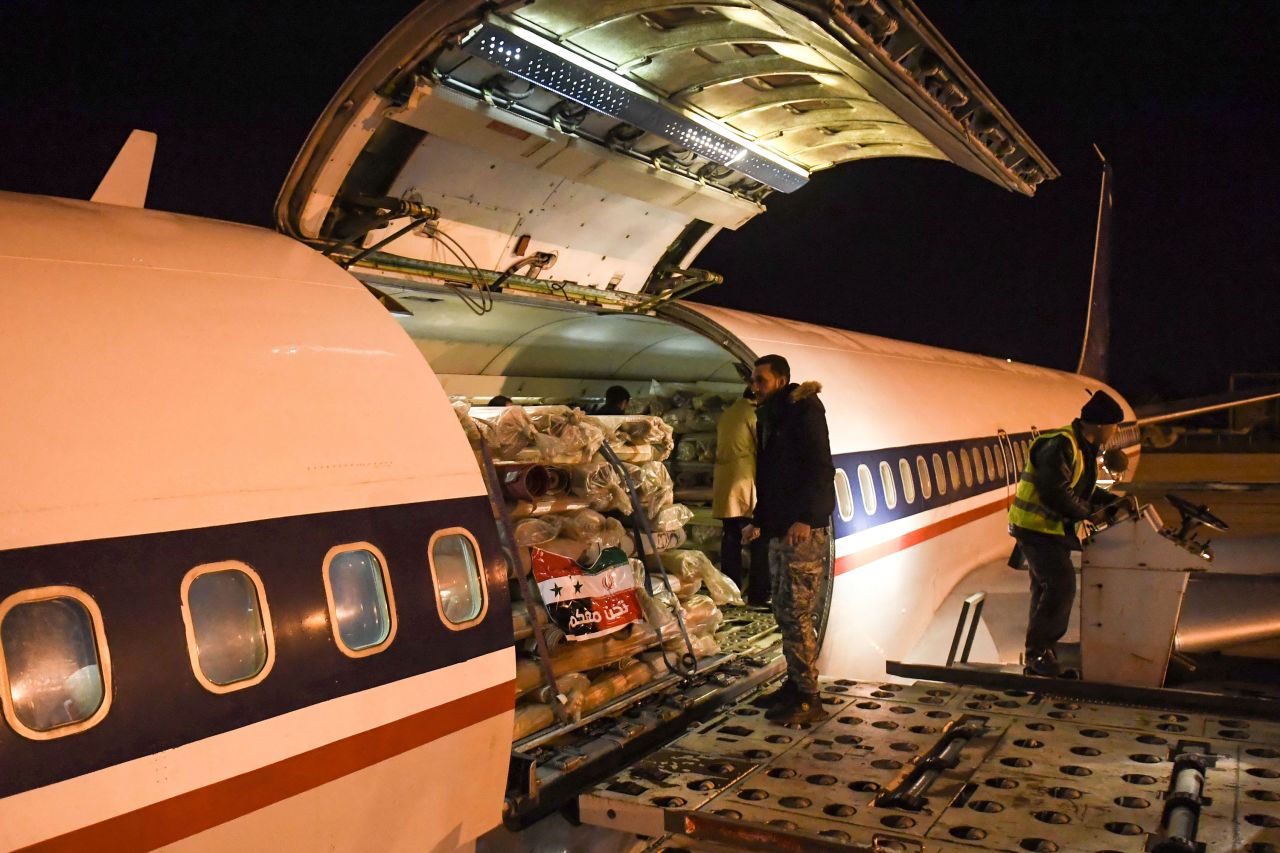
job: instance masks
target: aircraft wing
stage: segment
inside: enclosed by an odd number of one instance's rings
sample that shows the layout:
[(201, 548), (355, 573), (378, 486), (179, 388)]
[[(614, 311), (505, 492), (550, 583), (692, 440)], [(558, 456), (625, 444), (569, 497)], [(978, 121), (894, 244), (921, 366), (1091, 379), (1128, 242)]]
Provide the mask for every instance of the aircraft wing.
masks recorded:
[(1207, 413), (1280, 398), (1280, 386), (1241, 390), (1195, 398), (1188, 398), (1135, 407), (1136, 421), (1138, 425), (1147, 425), (1176, 420)]

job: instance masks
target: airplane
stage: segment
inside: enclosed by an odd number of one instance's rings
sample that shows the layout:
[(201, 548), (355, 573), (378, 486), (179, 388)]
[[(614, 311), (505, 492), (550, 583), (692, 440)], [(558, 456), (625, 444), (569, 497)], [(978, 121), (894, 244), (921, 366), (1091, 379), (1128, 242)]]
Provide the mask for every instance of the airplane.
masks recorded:
[[(1068, 421), (1104, 382), (1077, 374), (684, 301), (716, 276), (690, 266), (713, 235), (762, 214), (768, 193), (794, 191), (822, 168), (876, 156), (942, 158), (1027, 196), (1058, 172), (911, 2), (859, 4), (855, 13), (771, 0), (726, 0), (689, 6), (544, 0), (502, 8), (430, 1), (412, 11), (349, 77), (308, 137), (276, 203), (278, 232), (144, 208), (155, 136), (135, 131), (89, 201), (0, 193), (6, 410), (0, 483), (0, 847), (7, 849), (466, 849), (501, 820), (512, 745), (515, 658), (506, 565), (486, 486), (449, 397), (586, 398), (619, 383), (640, 394), (654, 382), (740, 393), (740, 368), (769, 351), (787, 356), (797, 377), (822, 382), (837, 470), (835, 532), (821, 668), (848, 677), (881, 677), (885, 660), (912, 651), (959, 580), (1009, 550), (1003, 514), (1034, 435)], [(1139, 457), (1137, 422), (1128, 403), (1117, 446)]]

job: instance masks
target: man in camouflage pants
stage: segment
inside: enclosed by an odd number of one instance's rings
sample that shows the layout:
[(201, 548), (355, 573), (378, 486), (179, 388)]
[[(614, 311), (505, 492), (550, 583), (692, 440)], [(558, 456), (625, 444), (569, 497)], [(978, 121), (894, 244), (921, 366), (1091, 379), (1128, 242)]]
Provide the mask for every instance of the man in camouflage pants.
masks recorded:
[(818, 690), (817, 635), (822, 588), (831, 545), (829, 525), (834, 504), (834, 474), (824, 407), (818, 397), (818, 382), (791, 383), (789, 363), (780, 355), (765, 355), (756, 361), (750, 384), (760, 404), (757, 413), (757, 501), (752, 524), (743, 531), (744, 542), (763, 535), (767, 541), (773, 593), (773, 607), (783, 639), (788, 677), (767, 717), (786, 725), (817, 722), (825, 717)]

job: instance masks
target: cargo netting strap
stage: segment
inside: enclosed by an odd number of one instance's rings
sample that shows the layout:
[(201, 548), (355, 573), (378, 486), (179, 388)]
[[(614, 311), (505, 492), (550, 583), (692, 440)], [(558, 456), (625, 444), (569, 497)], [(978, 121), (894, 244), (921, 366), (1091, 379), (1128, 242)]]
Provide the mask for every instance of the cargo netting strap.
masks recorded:
[(545, 633), (548, 623), (545, 613), (534, 596), (530, 583), (518, 555), (513, 526), (508, 508), (502, 496), (501, 482), (488, 447), (482, 440), (477, 453), (486, 482), (486, 488), (498, 527), (499, 537), (504, 557), (513, 576), (533, 624), (533, 633), (538, 653), (538, 660), (545, 682), (551, 689), (556, 701), (550, 703), (557, 720), (561, 725), (569, 722), (566, 706), (567, 699), (558, 687), (551, 661), (551, 656)]
[[(632, 480), (613, 448), (607, 442), (600, 446), (600, 452), (618, 474), (628, 494), (632, 509), (632, 519), (637, 554), (646, 567), (645, 578), (646, 590), (651, 597), (654, 593), (653, 573), (655, 569), (661, 577), (667, 592), (674, 594), (658, 552), (647, 513), (639, 498)], [(676, 606), (673, 611), (687, 651), (675, 663), (669, 658), (659, 630), (659, 649), (669, 670), (685, 678), (691, 677), (697, 673), (697, 658), (683, 616), (682, 607)]]

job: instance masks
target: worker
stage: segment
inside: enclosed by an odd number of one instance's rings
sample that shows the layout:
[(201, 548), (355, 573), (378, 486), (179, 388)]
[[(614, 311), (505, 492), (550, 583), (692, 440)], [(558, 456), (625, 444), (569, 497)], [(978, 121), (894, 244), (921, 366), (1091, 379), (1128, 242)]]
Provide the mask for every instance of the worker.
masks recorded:
[(744, 542), (763, 537), (767, 543), (772, 582), (773, 611), (780, 629), (788, 674), (786, 683), (773, 695), (774, 704), (765, 716), (785, 725), (815, 723), (825, 718), (818, 687), (818, 623), (823, 584), (831, 554), (830, 522), (834, 504), (834, 475), (825, 410), (817, 395), (822, 388), (817, 382), (792, 383), (789, 363), (780, 355), (772, 354), (756, 359), (750, 382), (757, 401), (757, 500), (752, 522), (743, 531)]
[(509, 407), (515, 405), (512, 399), (504, 395), (498, 395), (489, 400), (487, 405), (490, 407)]
[(761, 607), (770, 600), (770, 583), (766, 542), (758, 537), (751, 545), (749, 580), (743, 570), (742, 552), (743, 546), (742, 531), (750, 521), (755, 505), (756, 443), (756, 405), (753, 393), (749, 386), (741, 396), (723, 412), (717, 423), (715, 465), (713, 479), (712, 516), (722, 521), (721, 568), (740, 588), (745, 588), (747, 604)]
[(1054, 646), (1066, 632), (1076, 591), (1076, 576), (1069, 552), (1081, 549), (1077, 526), (1116, 498), (1096, 487), (1096, 459), (1124, 416), (1119, 403), (1104, 391), (1095, 392), (1069, 427), (1043, 432), (1032, 442), (1008, 517), (1010, 532), (1017, 542), (1011, 564), (1024, 560), (1030, 574), (1031, 597), (1026, 642), (1025, 674), (1050, 677), (1080, 677), (1077, 671), (1061, 666)]
[(630, 392), (624, 387), (617, 384), (606, 389), (604, 402), (592, 413), (596, 415), (626, 415), (626, 407), (630, 399)]

